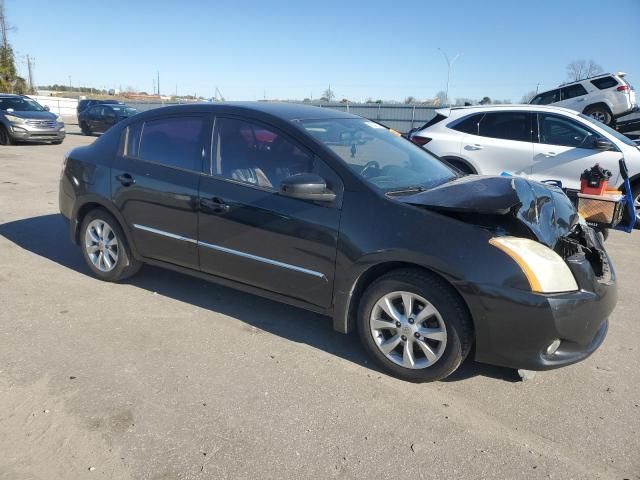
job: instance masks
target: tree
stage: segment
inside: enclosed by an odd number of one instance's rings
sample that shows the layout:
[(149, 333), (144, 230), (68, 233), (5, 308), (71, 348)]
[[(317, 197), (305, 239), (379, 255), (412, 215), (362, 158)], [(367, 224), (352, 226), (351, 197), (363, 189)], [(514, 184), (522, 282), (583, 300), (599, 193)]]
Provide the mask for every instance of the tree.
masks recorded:
[(405, 98), (404, 101), (405, 104), (413, 104), (418, 102), (418, 100), (413, 96), (409, 96)]
[(27, 90), (27, 85), (25, 79), (17, 75), (13, 50), (8, 40), (7, 34), (10, 29), (6, 22), (6, 16), (4, 6), (4, 0), (0, 0), (0, 87), (0, 91), (4, 92), (24, 94)]
[(593, 60), (586, 61), (582, 59), (578, 60), (575, 60), (569, 63), (566, 68), (567, 72), (567, 77), (569, 81), (577, 81), (597, 75), (599, 73), (603, 72), (603, 68)]
[(460, 106), (469, 106), (475, 104), (476, 102), (475, 100), (468, 98), (456, 98), (455, 103), (455, 105)]
[(329, 86), (322, 94), (321, 100), (327, 102), (332, 102), (335, 97), (335, 95)]
[(490, 98), (491, 97), (485, 96), (479, 102), (480, 105), (484, 105), (491, 104), (492, 102)]
[(528, 104), (537, 94), (537, 92), (533, 90), (529, 91), (529, 92), (522, 96), (521, 101), (522, 104)]
[(437, 104), (440, 105), (446, 105), (450, 102), (448, 100), (447, 93), (444, 91), (439, 91), (436, 95)]

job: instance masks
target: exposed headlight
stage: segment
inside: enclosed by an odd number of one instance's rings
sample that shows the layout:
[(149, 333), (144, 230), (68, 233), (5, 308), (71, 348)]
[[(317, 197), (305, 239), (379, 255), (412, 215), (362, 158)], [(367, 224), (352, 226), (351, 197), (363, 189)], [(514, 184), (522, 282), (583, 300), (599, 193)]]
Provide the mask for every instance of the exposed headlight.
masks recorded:
[(23, 118), (7, 114), (5, 114), (5, 117), (10, 123), (15, 124), (21, 124), (25, 123), (25, 120)]
[(505, 236), (492, 238), (489, 243), (504, 252), (519, 265), (527, 279), (533, 292), (542, 293), (554, 293), (574, 291), (578, 291), (578, 286), (574, 277), (568, 266), (560, 256), (551, 249), (533, 240), (516, 237)]

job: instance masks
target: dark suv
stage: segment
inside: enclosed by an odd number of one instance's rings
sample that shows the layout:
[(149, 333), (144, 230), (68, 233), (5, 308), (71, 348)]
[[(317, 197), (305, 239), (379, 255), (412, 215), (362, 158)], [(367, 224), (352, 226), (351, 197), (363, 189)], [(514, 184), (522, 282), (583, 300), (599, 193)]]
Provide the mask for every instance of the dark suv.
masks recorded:
[(82, 99), (78, 101), (77, 110), (77, 115), (81, 115), (79, 114), (92, 106), (101, 104), (105, 105), (106, 104), (113, 105), (124, 104), (120, 101), (111, 99)]
[(331, 316), (335, 330), (346, 333), (356, 328), (367, 351), (391, 373), (414, 382), (440, 379), (455, 371), (475, 343), (475, 359), (493, 364), (535, 370), (554, 368), (583, 360), (602, 343), (616, 299), (615, 274), (603, 245), (560, 190), (521, 178), (461, 176), (422, 149), (375, 122), (333, 110), (287, 104), (251, 103), (167, 107), (145, 112), (118, 123), (91, 145), (73, 149), (65, 158), (59, 192), (60, 210), (68, 221), (71, 239), (78, 244), (93, 275), (109, 282), (133, 276), (144, 263), (166, 267)]

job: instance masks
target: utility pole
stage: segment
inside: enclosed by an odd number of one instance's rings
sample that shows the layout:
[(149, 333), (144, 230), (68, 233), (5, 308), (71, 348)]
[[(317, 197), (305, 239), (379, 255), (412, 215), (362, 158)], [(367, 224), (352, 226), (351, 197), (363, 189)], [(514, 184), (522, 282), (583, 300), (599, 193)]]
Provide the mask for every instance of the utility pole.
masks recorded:
[(69, 90), (71, 93), (72, 89), (72, 86), (71, 75), (68, 76), (69, 82)]
[(440, 48), (438, 48), (442, 53), (447, 63), (448, 67), (447, 75), (446, 92), (447, 101), (450, 107), (451, 103), (451, 102), (449, 98), (449, 93), (450, 75), (452, 66), (458, 58), (459, 58), (460, 54), (456, 54), (456, 56), (452, 59), (454, 60), (450, 60), (446, 52)]
[(33, 77), (33, 71), (32, 60), (29, 54), (27, 54), (26, 57), (28, 73), (29, 93), (35, 93), (35, 89)]
[(159, 71), (157, 71), (157, 88), (158, 96), (160, 96), (160, 80)]
[(537, 94), (539, 89), (540, 83), (537, 83), (536, 86), (536, 94)]

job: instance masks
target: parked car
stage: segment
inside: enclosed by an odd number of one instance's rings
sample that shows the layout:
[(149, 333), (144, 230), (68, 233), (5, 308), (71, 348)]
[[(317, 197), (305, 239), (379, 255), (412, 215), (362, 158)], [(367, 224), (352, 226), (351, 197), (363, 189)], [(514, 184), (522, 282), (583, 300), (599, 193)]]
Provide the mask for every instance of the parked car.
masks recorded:
[(626, 80), (623, 71), (613, 74), (602, 74), (579, 81), (563, 84), (559, 87), (536, 95), (529, 103), (535, 105), (553, 105), (568, 108), (592, 117), (597, 120), (608, 125), (614, 124), (616, 119), (638, 110), (637, 97), (633, 86)]
[(367, 352), (391, 373), (412, 382), (442, 379), (456, 370), (474, 345), (476, 361), (538, 371), (578, 362), (596, 350), (606, 337), (608, 318), (616, 302), (615, 274), (608, 255), (593, 230), (581, 221), (573, 205), (559, 189), (522, 178), (462, 176), (424, 150), (378, 124), (347, 113), (309, 106), (259, 103), (181, 105), (147, 111), (118, 123), (92, 144), (70, 150), (64, 161), (59, 193), (60, 210), (69, 223), (70, 239), (79, 245), (89, 270), (99, 279), (115, 282), (134, 275), (144, 263), (165, 267), (331, 316), (335, 330), (345, 333), (357, 329)]
[(77, 110), (77, 114), (79, 117), (79, 114), (88, 108), (95, 105), (101, 104), (118, 105), (118, 104), (122, 106), (123, 102), (117, 100), (109, 99), (82, 99), (78, 101)]
[(16, 141), (29, 142), (50, 142), (54, 144), (61, 144), (65, 137), (65, 126), (63, 122), (59, 121), (57, 116), (49, 111), (48, 107), (44, 107), (32, 99), (26, 96), (9, 94), (0, 94), (0, 145), (13, 145)]
[(597, 163), (613, 173), (610, 185), (621, 190), (623, 181), (619, 173), (618, 162), (621, 157), (625, 159), (629, 170), (632, 189), (636, 203), (640, 208), (640, 150), (634, 141), (591, 117), (562, 107), (525, 105), (491, 105), (437, 110), (434, 118), (409, 136), (412, 141), (445, 160), (466, 174), (496, 175), (505, 172), (526, 176), (538, 181), (559, 180), (566, 189), (579, 190), (581, 173)]
[(78, 115), (78, 121), (82, 132), (86, 135), (91, 135), (97, 133), (103, 133), (120, 121), (138, 113), (136, 109), (127, 106), (123, 104), (108, 104), (104, 105), (100, 104), (89, 107)]

